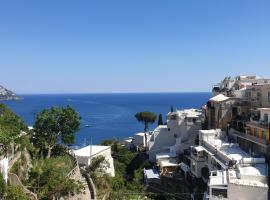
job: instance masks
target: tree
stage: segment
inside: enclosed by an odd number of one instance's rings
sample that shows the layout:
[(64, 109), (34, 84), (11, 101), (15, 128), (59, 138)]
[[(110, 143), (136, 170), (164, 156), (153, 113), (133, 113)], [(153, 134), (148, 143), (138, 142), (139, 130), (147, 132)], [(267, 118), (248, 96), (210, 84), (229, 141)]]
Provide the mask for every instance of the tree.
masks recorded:
[(21, 131), (25, 131), (27, 130), (27, 126), (24, 124), (23, 120), (19, 117), (13, 112), (4, 105), (2, 104), (0, 104), (0, 133), (1, 153), (3, 153), (6, 155), (10, 149), (10, 148), (14, 142), (17, 143), (21, 142), (19, 138)]
[(74, 143), (75, 133), (79, 130), (80, 124), (80, 117), (76, 111), (72, 107), (69, 106), (62, 108), (57, 107), (53, 107), (49, 109), (45, 109), (39, 113), (36, 117), (36, 122), (35, 120), (33, 135), (32, 139), (35, 146), (40, 147), (43, 154), (43, 150), (47, 150), (47, 155), (48, 159), (51, 155), (51, 152), (54, 146), (60, 142), (66, 145), (70, 145)]
[(171, 112), (174, 112), (174, 108), (172, 104), (171, 107)]
[(139, 112), (135, 114), (135, 118), (136, 118), (138, 122), (142, 122), (144, 124), (145, 140), (145, 145), (147, 145), (147, 137), (146, 133), (148, 129), (149, 124), (153, 124), (156, 120), (157, 117), (155, 113), (150, 112), (146, 111), (142, 112)]
[(162, 114), (159, 114), (158, 121), (158, 125), (163, 125), (164, 123), (163, 124), (163, 119)]
[(91, 176), (91, 173), (97, 173), (98, 175), (103, 174), (105, 174), (107, 169), (111, 166), (110, 165), (108, 161), (106, 160), (104, 156), (96, 156), (98, 157), (94, 157), (91, 162), (90, 166), (87, 167), (86, 170)]
[(57, 156), (59, 157), (54, 157), (42, 159), (35, 160), (32, 163), (32, 167), (29, 172), (29, 178), (27, 184), (32, 191), (37, 194), (39, 199), (43, 200), (54, 199), (60, 199), (60, 197), (65, 197), (69, 195), (69, 193), (80, 194), (84, 188), (81, 182), (74, 179), (69, 178), (67, 175), (74, 167), (73, 159), (69, 156)]

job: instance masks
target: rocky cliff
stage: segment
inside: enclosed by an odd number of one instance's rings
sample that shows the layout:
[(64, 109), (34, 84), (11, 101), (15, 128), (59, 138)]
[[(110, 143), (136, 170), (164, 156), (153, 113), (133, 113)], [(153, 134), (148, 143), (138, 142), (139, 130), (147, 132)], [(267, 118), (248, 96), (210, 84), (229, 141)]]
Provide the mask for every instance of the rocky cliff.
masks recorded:
[(0, 100), (17, 100), (21, 98), (19, 97), (13, 92), (7, 89), (0, 85)]

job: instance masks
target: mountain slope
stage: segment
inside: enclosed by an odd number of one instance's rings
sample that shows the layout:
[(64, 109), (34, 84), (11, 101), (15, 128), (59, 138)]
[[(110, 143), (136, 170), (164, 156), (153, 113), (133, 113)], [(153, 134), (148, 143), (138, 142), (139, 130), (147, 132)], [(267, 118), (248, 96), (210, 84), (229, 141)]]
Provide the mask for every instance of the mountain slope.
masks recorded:
[(0, 100), (16, 100), (20, 99), (15, 93), (11, 91), (0, 85)]

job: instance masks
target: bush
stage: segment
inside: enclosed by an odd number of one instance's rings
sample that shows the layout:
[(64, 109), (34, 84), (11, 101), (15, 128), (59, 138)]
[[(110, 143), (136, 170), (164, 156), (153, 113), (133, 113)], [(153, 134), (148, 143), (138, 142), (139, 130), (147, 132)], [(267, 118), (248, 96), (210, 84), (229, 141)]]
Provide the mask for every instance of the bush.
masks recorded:
[(14, 187), (16, 186), (9, 186), (7, 189), (6, 194), (4, 199), (9, 200), (32, 200), (27, 196), (29, 195), (25, 194), (22, 188), (18, 186)]

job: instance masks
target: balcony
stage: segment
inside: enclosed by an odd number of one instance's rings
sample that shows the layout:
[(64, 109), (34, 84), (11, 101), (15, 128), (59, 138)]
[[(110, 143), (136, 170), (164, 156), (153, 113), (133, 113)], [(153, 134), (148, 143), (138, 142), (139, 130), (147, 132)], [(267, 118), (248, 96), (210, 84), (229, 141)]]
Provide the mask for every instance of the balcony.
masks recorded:
[(260, 145), (267, 146), (269, 145), (269, 143), (266, 139), (260, 138), (257, 137), (245, 132), (240, 132), (234, 129), (231, 129), (230, 134), (232, 134), (244, 139), (245, 139), (258, 144)]
[(247, 126), (249, 126), (263, 129), (268, 130), (269, 126), (268, 128), (268, 123), (264, 121), (261, 121), (256, 118), (251, 118), (251, 121), (249, 122), (247, 122)]

